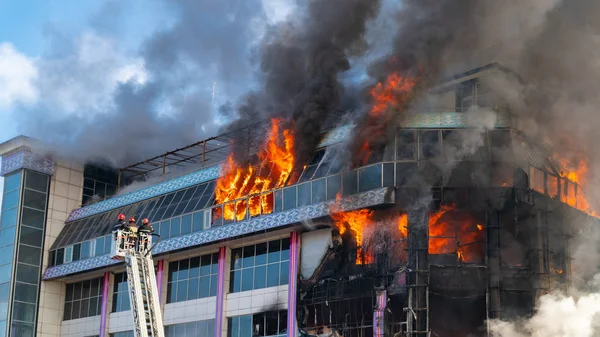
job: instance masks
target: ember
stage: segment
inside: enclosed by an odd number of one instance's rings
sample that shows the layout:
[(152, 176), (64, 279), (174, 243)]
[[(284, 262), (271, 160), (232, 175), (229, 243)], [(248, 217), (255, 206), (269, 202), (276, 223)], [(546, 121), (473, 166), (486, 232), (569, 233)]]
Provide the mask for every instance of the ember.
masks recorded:
[(457, 217), (460, 221), (450, 221), (443, 218), (445, 214), (456, 209), (451, 205), (443, 205), (439, 211), (430, 215), (429, 222), (429, 254), (457, 254), (458, 259), (463, 262), (475, 262), (481, 255), (479, 242), (483, 240), (483, 225), (478, 223), (469, 217)]
[(243, 220), (248, 215), (253, 216), (273, 213), (273, 193), (263, 193), (272, 189), (282, 187), (287, 181), (292, 171), (294, 164), (294, 157), (293, 153), (294, 139), (292, 132), (286, 129), (280, 132), (281, 119), (272, 119), (271, 128), (268, 138), (263, 148), (258, 154), (261, 164), (257, 167), (250, 165), (242, 167), (234, 161), (232, 154), (222, 168), (223, 173), (217, 181), (215, 192), (216, 203), (220, 204), (249, 196), (249, 200), (241, 200), (234, 203), (224, 204), (224, 220)]

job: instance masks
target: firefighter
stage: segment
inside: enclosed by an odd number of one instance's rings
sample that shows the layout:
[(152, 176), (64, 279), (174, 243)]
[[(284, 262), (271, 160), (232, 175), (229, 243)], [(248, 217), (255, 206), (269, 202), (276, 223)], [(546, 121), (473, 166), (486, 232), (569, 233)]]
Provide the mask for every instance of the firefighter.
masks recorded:
[(118, 245), (120, 249), (124, 249), (124, 243), (118, 236), (118, 230), (122, 231), (123, 235), (125, 235), (126, 228), (125, 215), (123, 214), (119, 214), (118, 219), (118, 221), (113, 228), (114, 236), (114, 240), (118, 242)]
[(154, 229), (149, 222), (150, 221), (146, 218), (142, 220), (142, 224), (139, 229), (138, 234), (138, 242), (140, 246), (140, 250), (144, 250), (148, 249), (147, 245), (149, 236), (154, 232)]
[(138, 226), (137, 228), (135, 217), (134, 219), (133, 217), (129, 219), (129, 223), (125, 225), (124, 224), (124, 228), (127, 232), (127, 234), (129, 245), (129, 247), (134, 247), (136, 246), (138, 231)]

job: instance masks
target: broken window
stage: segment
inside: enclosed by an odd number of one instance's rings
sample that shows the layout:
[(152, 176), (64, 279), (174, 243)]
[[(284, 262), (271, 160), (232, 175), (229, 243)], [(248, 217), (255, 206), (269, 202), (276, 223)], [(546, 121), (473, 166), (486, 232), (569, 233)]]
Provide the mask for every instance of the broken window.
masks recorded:
[(278, 311), (272, 311), (248, 315), (236, 316), (228, 318), (228, 337), (278, 337), (285, 336), (287, 332), (287, 310), (282, 310)]

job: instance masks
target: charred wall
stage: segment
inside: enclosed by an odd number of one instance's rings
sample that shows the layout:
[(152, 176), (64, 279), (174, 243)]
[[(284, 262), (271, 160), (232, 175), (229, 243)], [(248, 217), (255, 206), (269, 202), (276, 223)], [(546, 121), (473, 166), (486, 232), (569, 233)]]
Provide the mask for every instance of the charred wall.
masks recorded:
[[(435, 197), (418, 209), (410, 208), (421, 192), (411, 188), (396, 187), (397, 204), (388, 209), (379, 209), (374, 211), (387, 214), (408, 213), (407, 237), (387, 245), (390, 250), (400, 250), (401, 258), (376, 254), (374, 262), (356, 266), (354, 260), (359, 249), (352, 240), (341, 235), (332, 241), (329, 257), (323, 259), (328, 266), (316, 271), (324, 277), (315, 276), (310, 287), (303, 288), (299, 294), (299, 326), (310, 335), (329, 336), (334, 329), (341, 336), (373, 336), (373, 315), (376, 289), (388, 289), (385, 319), (385, 337), (401, 333), (406, 336), (428, 336), (431, 332), (438, 336), (486, 336), (486, 319), (524, 317), (533, 313), (538, 298), (552, 289), (565, 288), (570, 276), (571, 238), (582, 230), (577, 227), (582, 219), (589, 217), (558, 200), (528, 189), (509, 187), (482, 188), (441, 186), (430, 191)], [(331, 236), (336, 237), (338, 231), (334, 230)]]

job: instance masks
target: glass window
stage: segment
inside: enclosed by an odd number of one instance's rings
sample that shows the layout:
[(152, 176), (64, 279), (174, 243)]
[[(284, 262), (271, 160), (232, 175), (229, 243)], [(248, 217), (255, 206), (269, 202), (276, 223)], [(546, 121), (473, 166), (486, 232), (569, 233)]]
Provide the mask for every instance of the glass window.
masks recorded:
[(127, 311), (131, 309), (130, 305), (129, 290), (127, 280), (127, 274), (125, 273), (115, 274), (113, 290), (112, 312), (116, 312)]
[(135, 337), (133, 331), (123, 331), (125, 332), (120, 332), (111, 334), (108, 336), (113, 337)]
[(40, 279), (40, 268), (36, 266), (32, 266), (20, 263), (18, 263), (17, 266), (17, 278), (16, 276), (17, 281), (33, 284), (37, 284)]
[(287, 330), (287, 310), (279, 310), (253, 314), (253, 315), (236, 316), (228, 318), (228, 337), (242, 337), (251, 336), (262, 337), (266, 336), (273, 337), (281, 337), (286, 336)]
[(3, 229), (11, 227), (16, 226), (17, 218), (17, 208), (13, 208), (13, 209), (2, 211), (0, 217), (0, 224)]
[(9, 210), (7, 209), (15, 208), (18, 206), (19, 198), (19, 190), (14, 190), (3, 195), (3, 204), (2, 206), (4, 210)]
[(41, 248), (33, 247), (25, 245), (19, 245), (18, 250), (18, 257), (17, 261), (23, 263), (34, 265), (39, 265), (41, 257)]
[(359, 169), (359, 192), (363, 192), (382, 187), (382, 168), (381, 164), (377, 164), (379, 165), (375, 165)]
[(230, 292), (236, 292), (245, 291), (287, 284), (288, 274), (289, 246), (289, 239), (282, 239), (245, 247), (241, 248), (233, 249), (231, 253)]
[(25, 189), (24, 193), (23, 204), (24, 206), (40, 210), (46, 210), (46, 202), (47, 194), (31, 190)]
[(96, 279), (73, 283), (67, 284), (66, 288), (65, 305), (64, 320), (68, 320), (87, 317), (96, 316), (100, 314), (102, 301), (101, 300), (103, 284), (103, 278), (96, 278)]
[(311, 204), (311, 183), (307, 183), (303, 184), (297, 185), (297, 192), (298, 200), (297, 207), (305, 206)]
[(434, 158), (440, 154), (440, 140), (439, 131), (435, 130), (436, 131), (421, 131), (420, 135), (421, 141), (421, 159), (425, 160)]
[(172, 262), (169, 265), (169, 269), (167, 289), (167, 303), (171, 303), (209, 297), (216, 295), (216, 278), (218, 270), (218, 253)]
[(199, 211), (194, 213), (193, 214), (193, 232), (195, 232), (202, 231), (204, 226), (204, 211)]
[(42, 229), (44, 227), (45, 217), (45, 212), (43, 211), (30, 208), (26, 207), (22, 207), (22, 216), (21, 223), (24, 225)]
[(287, 210), (291, 209), (296, 208), (296, 191), (297, 191), (296, 187), (292, 187), (288, 188), (283, 189), (283, 210)]
[(165, 326), (165, 337), (195, 336), (213, 336), (214, 334), (215, 323), (214, 320), (206, 320), (202, 321), (199, 321), (187, 323)]
[(416, 132), (413, 130), (401, 130), (403, 129), (397, 131), (396, 138), (396, 160), (417, 160), (417, 147)]
[(47, 193), (48, 191), (48, 176), (37, 172), (31, 171), (26, 171), (25, 183), (25, 187), (29, 189), (35, 190), (40, 192)]
[(181, 235), (184, 235), (190, 233), (192, 230), (192, 215), (190, 214), (188, 214), (181, 217)]
[(17, 173), (12, 174), (4, 178), (4, 191), (5, 193), (19, 188), (20, 187), (21, 179), (21, 172), (17, 172)]

